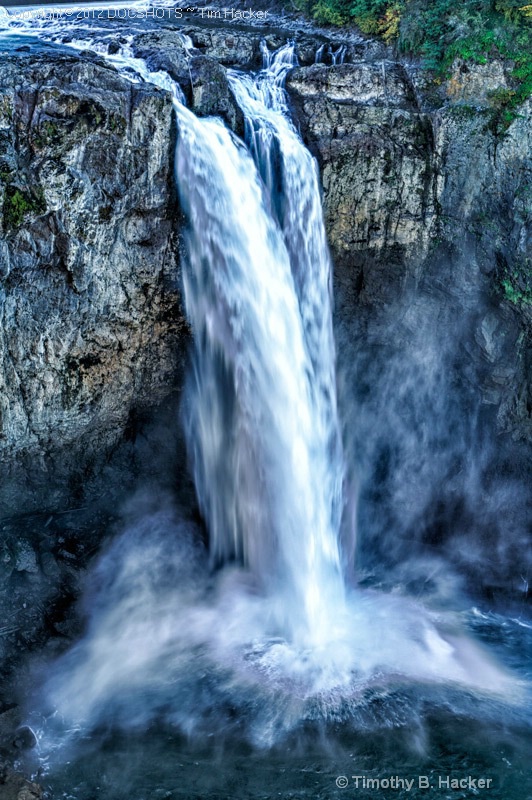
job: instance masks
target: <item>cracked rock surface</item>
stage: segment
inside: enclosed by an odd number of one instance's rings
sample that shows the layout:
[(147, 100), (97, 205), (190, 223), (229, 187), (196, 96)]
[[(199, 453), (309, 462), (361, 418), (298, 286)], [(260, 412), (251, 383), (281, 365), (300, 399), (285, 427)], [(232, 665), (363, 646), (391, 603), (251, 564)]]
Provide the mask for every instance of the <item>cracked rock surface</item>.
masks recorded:
[(462, 336), (482, 404), (495, 407), (500, 428), (518, 439), (529, 440), (532, 434), (532, 391), (528, 366), (532, 357), (531, 336), (532, 314), (529, 302), (511, 302), (502, 289), (506, 280), (523, 289), (532, 262), (531, 209), (527, 189), (532, 179), (532, 118), (529, 100), (504, 135), (495, 135), (490, 128), (490, 108), (486, 90), (507, 85), (502, 64), (472, 67), (465, 73), (456, 69), (446, 84), (436, 89), (419, 69), (387, 60), (370, 60), (334, 66), (318, 65), (296, 68), (287, 77), (287, 89), (304, 139), (319, 161), (323, 187), (325, 219), (336, 271), (340, 316), (344, 324), (349, 316), (375, 333), (378, 342), (388, 345), (379, 315), (404, 303), (420, 324), (419, 305), (424, 304), (426, 318), (445, 318), (441, 335), (450, 340), (467, 319), (470, 329)]
[[(175, 133), (170, 96), (152, 86), (131, 84), (96, 58), (27, 56), (4, 57), (0, 65), (0, 234), (0, 465), (3, 476), (0, 498), (1, 510), (30, 510), (41, 501), (38, 476), (48, 475), (47, 503), (50, 508), (60, 505), (76, 480), (119, 441), (132, 414), (165, 398), (175, 385), (185, 325), (179, 300), (179, 258), (175, 224), (178, 213), (172, 170)], [(26, 496), (17, 485), (16, 495), (10, 494), (21, 473), (26, 477)]]

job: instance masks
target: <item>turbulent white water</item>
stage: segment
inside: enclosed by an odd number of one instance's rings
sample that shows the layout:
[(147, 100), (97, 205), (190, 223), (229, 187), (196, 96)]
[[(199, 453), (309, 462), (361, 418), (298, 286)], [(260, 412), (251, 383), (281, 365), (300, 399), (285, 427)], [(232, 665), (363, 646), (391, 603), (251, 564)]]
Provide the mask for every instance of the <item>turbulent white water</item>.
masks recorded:
[[(265, 69), (256, 76), (230, 72), (230, 84), (246, 118), (247, 149), (218, 119), (197, 119), (184, 105), (180, 89), (164, 72), (151, 72), (126, 44), (120, 53), (105, 57), (132, 80), (147, 80), (172, 92), (179, 131), (176, 155), (176, 174), (181, 203), (188, 219), (187, 260), (184, 271), (186, 310), (194, 332), (194, 357), (183, 414), (199, 503), (209, 531), (211, 566), (237, 561), (213, 576), (186, 529), (169, 511), (142, 517), (103, 555), (96, 574), (97, 589), (89, 590), (90, 607), (87, 634), (55, 668), (46, 690), (48, 701), (71, 726), (110, 720), (142, 726), (154, 715), (163, 715), (189, 733), (212, 716), (212, 709), (236, 708), (251, 728), (254, 742), (268, 744), (306, 718), (356, 715), (365, 691), (403, 681), (451, 683), (511, 696), (516, 685), (475, 645), (462, 635), (454, 618), (433, 614), (402, 598), (346, 590), (339, 539), (344, 473), (336, 397), (329, 258), (322, 217), (317, 168), (290, 121), (282, 82), (295, 57), (290, 44), (273, 55), (264, 50)], [(85, 50), (91, 42), (77, 39), (70, 46)]]
[[(226, 562), (232, 555), (241, 556), (265, 589), (281, 598), (284, 609), (279, 633), (306, 642), (321, 641), (343, 604), (343, 582), (338, 541), (341, 511), (342, 463), (336, 404), (330, 287), (330, 266), (321, 212), (315, 163), (288, 122), (275, 78), (291, 63), (293, 48), (282, 48), (260, 79), (232, 74), (232, 89), (245, 113), (255, 159), (265, 179), (266, 193), (247, 151), (236, 144), (220, 122), (190, 120), (182, 126), (176, 155), (181, 199), (191, 222), (188, 245), (189, 259), (185, 288), (187, 309), (196, 337), (195, 382), (189, 402), (188, 430), (200, 503), (208, 522), (213, 556)], [(280, 228), (270, 212), (279, 200)]]

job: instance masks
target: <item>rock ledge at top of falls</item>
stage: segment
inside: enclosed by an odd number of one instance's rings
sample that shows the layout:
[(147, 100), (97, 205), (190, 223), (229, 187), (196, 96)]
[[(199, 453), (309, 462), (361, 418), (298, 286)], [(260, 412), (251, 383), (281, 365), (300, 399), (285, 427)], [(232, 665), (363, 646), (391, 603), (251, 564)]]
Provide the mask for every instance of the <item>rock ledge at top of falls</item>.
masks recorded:
[[(391, 51), (382, 44), (351, 31), (347, 32), (337, 29), (322, 29), (307, 22), (295, 22), (290, 16), (272, 15), (270, 23), (253, 26), (236, 23), (203, 20), (193, 15), (184, 18), (178, 28), (155, 30), (136, 34), (133, 44), (134, 54), (146, 59), (151, 68), (165, 69), (182, 84), (186, 84), (188, 78), (186, 57), (181, 34), (187, 35), (193, 44), (194, 52), (214, 59), (223, 66), (258, 70), (262, 65), (261, 41), (265, 42), (271, 52), (290, 40), (294, 42), (296, 54), (300, 64), (305, 66), (314, 65), (318, 48), (322, 45), (329, 46), (333, 52), (344, 45), (346, 59), (350, 61), (359, 60), (369, 61), (389, 57)], [(323, 55), (325, 63), (332, 63), (332, 56), (328, 52)]]
[(418, 111), (416, 96), (407, 78), (405, 69), (398, 63), (384, 61), (370, 62), (346, 63), (337, 65), (332, 69), (324, 64), (316, 64), (307, 68), (303, 67), (292, 69), (287, 80), (287, 85), (292, 95), (302, 99), (309, 100), (313, 98), (317, 101), (326, 100), (340, 104), (344, 102), (354, 105), (381, 105), (394, 108), (403, 108)]
[(174, 122), (170, 95), (150, 85), (133, 85), (97, 57), (22, 54), (2, 58), (0, 65), (0, 267), (2, 278), (0, 293), (0, 462), (2, 470), (1, 515), (41, 507), (56, 508), (74, 496), (99, 468), (122, 437), (132, 415), (158, 403), (175, 388), (185, 325), (180, 307), (178, 245), (175, 233), (176, 207), (173, 177)]

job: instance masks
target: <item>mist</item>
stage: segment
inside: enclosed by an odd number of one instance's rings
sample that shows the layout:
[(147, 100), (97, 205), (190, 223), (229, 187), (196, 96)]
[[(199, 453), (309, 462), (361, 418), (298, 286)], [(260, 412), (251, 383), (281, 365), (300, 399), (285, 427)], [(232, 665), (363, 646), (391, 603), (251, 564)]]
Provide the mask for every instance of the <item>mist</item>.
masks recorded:
[(369, 318), (362, 308), (362, 322), (338, 312), (339, 390), (351, 503), (357, 514), (346, 520), (345, 540), (356, 539), (356, 552), (350, 557), (358, 579), (423, 596), (460, 603), (460, 598), (496, 596), (501, 603), (526, 600), (531, 566), (531, 542), (530, 467), (525, 446), (498, 433), (495, 409), (484, 401), (479, 354), (471, 351), (471, 329), (485, 302), (479, 297), (474, 314), (455, 308), (448, 297), (427, 296), (421, 287)]

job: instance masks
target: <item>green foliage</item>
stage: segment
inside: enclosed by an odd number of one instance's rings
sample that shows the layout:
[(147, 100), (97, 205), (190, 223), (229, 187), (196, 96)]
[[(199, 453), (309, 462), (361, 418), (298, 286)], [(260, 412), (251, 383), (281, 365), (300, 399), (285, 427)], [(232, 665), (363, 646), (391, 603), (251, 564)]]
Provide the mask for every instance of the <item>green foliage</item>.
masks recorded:
[(519, 308), (523, 309), (532, 307), (532, 260), (526, 258), (525, 261), (518, 264), (510, 270), (506, 269), (501, 281), (502, 288), (506, 299)]
[(58, 125), (51, 120), (44, 120), (35, 130), (34, 128), (32, 139), (34, 144), (37, 148), (41, 148), (52, 142), (57, 138), (58, 132)]
[(119, 115), (109, 114), (108, 117), (108, 127), (111, 132), (119, 134), (123, 134), (125, 130), (126, 126), (125, 120)]
[(41, 188), (32, 195), (8, 184), (5, 191), (3, 207), (3, 222), (5, 230), (8, 230), (20, 227), (27, 213), (43, 213), (46, 209), (44, 194)]
[(320, 23), (329, 24), (339, 26), (346, 24), (350, 22), (349, 7), (349, 2), (345, 0), (295, 0), (295, 4), (298, 9), (313, 17)]
[(319, 23), (340, 26), (348, 22), (349, 18), (347, 14), (339, 8), (325, 0), (318, 0), (312, 10), (312, 15)]
[(504, 134), (508, 128), (517, 117), (516, 107), (519, 102), (519, 94), (514, 90), (500, 88), (490, 93), (490, 99), (492, 108), (490, 118), (487, 127), (496, 136), (500, 136)]
[(448, 76), (451, 65), (456, 58), (484, 65), (497, 56), (515, 63), (512, 76), (513, 86), (505, 98), (493, 97), (493, 121), (491, 127), (494, 133), (502, 134), (515, 118), (517, 107), (532, 94), (532, 5), (523, 0), (420, 0), (295, 0), (298, 7), (321, 22), (336, 25), (354, 23), (366, 34), (380, 37), (388, 43), (394, 43), (399, 51), (423, 57), (426, 65), (442, 79)]
[(350, 16), (363, 32), (367, 34), (378, 35), (380, 22), (383, 18), (389, 4), (386, 0), (354, 0), (350, 5), (349, 12)]

